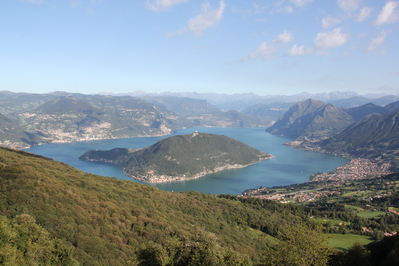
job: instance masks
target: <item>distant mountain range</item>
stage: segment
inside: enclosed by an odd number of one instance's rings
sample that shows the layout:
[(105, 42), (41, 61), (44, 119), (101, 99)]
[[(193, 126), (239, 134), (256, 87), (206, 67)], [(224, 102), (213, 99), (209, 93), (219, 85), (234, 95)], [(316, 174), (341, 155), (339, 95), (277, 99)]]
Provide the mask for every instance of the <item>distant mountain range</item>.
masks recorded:
[(186, 92), (179, 92), (175, 93), (171, 92), (165, 92), (157, 94), (140, 91), (124, 94), (102, 93), (106, 95), (127, 95), (141, 98), (163, 96), (186, 97), (196, 99), (206, 100), (220, 109), (225, 111), (232, 110), (240, 111), (252, 106), (259, 104), (288, 103), (294, 103), (305, 100), (310, 98), (330, 103), (338, 107), (350, 108), (362, 105), (370, 102), (379, 105), (383, 106), (395, 101), (399, 100), (399, 95), (371, 94), (361, 95), (355, 92), (348, 91), (344, 92), (336, 91), (328, 93), (311, 93), (305, 92), (293, 95), (268, 95), (262, 96), (254, 93), (228, 94), (208, 93)]
[(317, 100), (310, 99), (298, 102), (293, 106), (274, 124), (265, 131), (270, 133), (294, 139), (301, 140), (305, 138), (316, 139), (321, 139), (333, 136), (357, 121), (373, 114), (383, 115), (388, 113), (392, 110), (397, 110), (399, 106), (396, 102), (384, 107), (370, 103), (357, 107), (346, 109), (348, 108), (340, 108), (333, 105)]
[(355, 120), (346, 112), (340, 108), (334, 106), (323, 102), (311, 99), (299, 102), (292, 107), (273, 125), (266, 130), (269, 133), (295, 139), (300, 138), (322, 138), (330, 136), (338, 132), (344, 128), (355, 122)]
[(395, 102), (383, 107), (370, 103), (357, 107), (348, 109), (344, 109), (316, 100), (309, 99), (297, 103), (286, 112), (273, 126), (269, 127), (266, 131), (274, 134), (291, 138), (295, 141), (289, 143), (286, 145), (293, 147), (321, 152), (326, 152), (348, 157), (373, 159), (379, 162), (390, 162), (394, 170), (399, 169), (399, 102)]
[[(299, 101), (305, 97), (312, 96), (314, 100), (326, 99), (325, 105), (335, 101), (339, 106), (330, 105), (324, 109), (296, 121), (294, 126), (289, 127), (290, 122), (283, 126), (282, 121), (278, 121), (272, 129), (274, 134), (279, 134), (294, 138), (302, 136), (321, 137), (327, 137), (343, 129), (351, 121), (342, 111), (346, 112), (355, 122), (373, 111), (382, 114), (385, 109), (391, 112), (399, 107), (393, 102), (399, 97), (391, 95), (376, 95), (362, 96), (352, 92), (338, 92), (314, 94), (305, 93), (289, 96), (274, 95), (262, 96), (251, 93), (229, 95), (213, 93), (209, 94), (195, 93), (175, 93), (147, 94), (142, 91), (131, 93), (139, 98), (128, 95), (91, 95), (75, 93), (59, 92), (44, 94), (14, 93), (6, 91), (0, 91), (0, 113), (6, 116), (33, 138), (33, 142), (26, 137), (22, 138), (23, 142), (18, 142), (12, 138), (7, 139), (0, 144), (15, 147), (26, 147), (36, 142), (40, 144), (53, 141), (64, 142), (92, 139), (103, 139), (145, 136), (156, 136), (169, 134), (180, 128), (199, 127), (269, 127)], [(368, 103), (368, 108), (359, 106), (364, 102)], [(2, 123), (0, 129), (5, 130), (5, 123)]]
[(257, 104), (253, 106), (248, 107), (241, 111), (244, 114), (259, 117), (264, 117), (272, 119), (274, 121), (278, 120), (280, 117), (282, 115), (290, 109), (295, 103), (291, 103), (275, 102), (277, 103), (267, 104), (262, 104), (264, 103)]
[(272, 158), (270, 154), (264, 153), (241, 142), (225, 136), (205, 133), (195, 132), (191, 134), (174, 136), (162, 140), (149, 147), (135, 151), (130, 149), (120, 148), (113, 149), (109, 151), (92, 150), (83, 154), (79, 159), (87, 161), (97, 161), (115, 164), (122, 166), (126, 175), (142, 181), (154, 183), (185, 180), (197, 178), (212, 173), (231, 168), (241, 168), (259, 162), (260, 160)]
[(141, 98), (150, 102), (164, 107), (193, 122), (194, 125), (198, 127), (252, 127), (269, 127), (272, 123), (272, 118), (265, 116), (261, 117), (232, 110), (224, 112), (215, 106), (209, 103), (207, 100), (197, 99), (186, 97), (180, 97), (164, 95), (155, 96), (147, 95), (141, 97)]
[[(52, 142), (64, 142), (97, 139), (106, 139), (145, 136), (156, 136), (170, 134), (180, 128), (195, 127), (266, 127), (272, 125), (272, 120), (264, 117), (255, 117), (243, 114), (236, 111), (223, 112), (205, 100), (167, 96), (162, 96), (145, 100), (128, 96), (114, 96), (88, 95), (75, 93), (57, 92), (46, 94), (11, 93), (3, 91), (0, 95), (0, 110), (11, 119), (24, 131), (28, 132), (41, 143)], [(28, 138), (24, 137), (22, 143), (20, 140), (17, 145), (15, 138), (8, 138), (9, 142), (4, 140), (2, 145), (19, 148), (28, 146), (35, 142), (28, 141)], [(0, 129), (4, 131), (6, 123), (1, 123)]]
[(163, 135), (172, 133), (181, 123), (178, 116), (171, 112), (161, 112), (157, 110), (155, 106), (140, 99), (130, 97), (126, 98), (109, 98), (99, 99), (95, 97), (76, 98), (76, 97), (61, 96), (61, 97), (51, 100), (36, 108), (18, 116), (21, 125), (25, 126), (27, 130), (43, 136), (49, 141), (66, 141), (96, 139), (127, 138), (126, 137), (142, 136)]

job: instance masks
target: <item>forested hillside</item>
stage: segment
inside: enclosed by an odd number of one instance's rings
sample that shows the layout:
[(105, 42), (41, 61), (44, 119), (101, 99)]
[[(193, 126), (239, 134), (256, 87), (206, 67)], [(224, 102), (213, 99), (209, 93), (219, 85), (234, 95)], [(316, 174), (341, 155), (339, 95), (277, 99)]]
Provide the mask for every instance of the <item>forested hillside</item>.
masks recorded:
[[(0, 148), (0, 187), (1, 191), (0, 206), (0, 215), (12, 219), (20, 215), (29, 215), (53, 238), (58, 239), (66, 249), (73, 253), (73, 258), (83, 265), (135, 265), (137, 261), (148, 262), (142, 265), (166, 265), (151, 263), (160, 257), (172, 259), (169, 247), (187, 260), (196, 256), (200, 259), (206, 257), (213, 260), (208, 265), (245, 265), (265, 263), (273, 258), (280, 259), (279, 251), (287, 249), (299, 242), (279, 241), (293, 234), (303, 239), (305, 234), (309, 240), (302, 244), (307, 246), (306, 253), (311, 250), (318, 250), (317, 254), (309, 253), (310, 257), (324, 261), (329, 253), (314, 227), (307, 220), (305, 212), (301, 206), (285, 205), (253, 199), (223, 198), (194, 192), (188, 193), (165, 192), (152, 187), (133, 182), (102, 177), (81, 172), (67, 165), (39, 156), (24, 152)], [(292, 251), (292, 256), (297, 256), (299, 251), (293, 250), (284, 255), (288, 258)], [(7, 242), (0, 242), (4, 246)], [(220, 260), (224, 263), (215, 263)]]
[(330, 152), (342, 155), (348, 155), (353, 157), (372, 158), (376, 159), (382, 162), (390, 162), (394, 165), (394, 170), (399, 168), (398, 150), (399, 144), (399, 111), (382, 115), (378, 115), (367, 118), (367, 117), (346, 128), (345, 130), (329, 139), (323, 141), (318, 144), (324, 151)]
[(142, 181), (154, 183), (185, 180), (197, 178), (212, 173), (231, 168), (241, 168), (258, 162), (262, 160), (273, 158), (270, 154), (265, 153), (253, 148), (248, 145), (236, 140), (222, 135), (195, 132), (191, 134), (173, 136), (162, 140), (148, 147), (136, 151), (124, 148), (117, 148), (109, 151), (93, 150), (84, 153), (79, 159), (89, 161), (97, 161), (119, 165), (123, 167), (125, 174)]
[[(365, 247), (357, 245), (344, 252), (334, 251), (325, 244), (326, 236), (322, 232), (346, 231), (347, 226), (353, 230), (360, 230), (359, 225), (366, 221), (362, 218), (356, 218), (355, 211), (349, 211), (341, 204), (330, 203), (318, 204), (313, 208), (253, 198), (246, 198), (228, 195), (213, 196), (194, 192), (167, 192), (133, 182), (103, 177), (85, 173), (53, 160), (21, 151), (0, 148), (0, 263), (7, 265), (58, 265), (247, 265), (352, 265), (357, 261), (367, 261), (369, 265), (396, 265), (399, 260), (395, 255), (399, 249), (399, 237), (385, 237), (381, 241)], [(376, 219), (367, 223), (375, 228), (385, 228), (393, 219), (392, 214), (381, 218), (379, 226)], [(352, 222), (337, 226), (324, 221), (338, 218)], [(398, 193), (380, 200), (390, 200), (388, 204), (396, 204)]]

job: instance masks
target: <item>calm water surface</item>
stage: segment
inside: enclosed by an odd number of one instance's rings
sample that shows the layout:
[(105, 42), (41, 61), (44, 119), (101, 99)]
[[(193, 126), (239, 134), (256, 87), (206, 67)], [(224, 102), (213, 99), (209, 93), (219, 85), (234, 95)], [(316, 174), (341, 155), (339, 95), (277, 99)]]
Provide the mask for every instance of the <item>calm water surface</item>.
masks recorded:
[[(252, 188), (275, 186), (306, 182), (313, 173), (320, 172), (328, 172), (334, 170), (337, 166), (346, 164), (347, 159), (327, 154), (323, 154), (293, 149), (281, 145), (291, 140), (266, 133), (264, 128), (191, 128), (177, 131), (174, 135), (181, 134), (189, 134), (195, 131), (224, 135), (241, 141), (264, 152), (272, 154), (276, 158), (262, 161), (257, 164), (241, 169), (226, 170), (194, 180), (156, 184), (151, 185), (166, 191), (196, 191), (205, 193), (218, 194), (226, 193), (233, 194), (241, 194), (245, 189)], [(101, 163), (79, 161), (78, 157), (87, 151), (92, 149), (109, 150), (117, 147), (138, 149), (149, 146), (168, 136), (161, 137), (143, 137), (123, 139), (47, 144), (27, 149), (27, 151), (54, 159), (65, 163), (85, 172), (127, 180), (136, 181), (123, 174), (121, 167)]]

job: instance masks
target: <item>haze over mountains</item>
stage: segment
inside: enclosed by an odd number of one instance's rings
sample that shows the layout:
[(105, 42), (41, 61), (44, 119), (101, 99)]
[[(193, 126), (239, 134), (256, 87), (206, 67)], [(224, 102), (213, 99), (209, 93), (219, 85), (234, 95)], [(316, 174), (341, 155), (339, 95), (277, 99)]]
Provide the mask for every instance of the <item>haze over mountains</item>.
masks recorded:
[(392, 102), (399, 100), (399, 95), (371, 94), (361, 95), (355, 92), (348, 91), (344, 92), (336, 91), (328, 93), (319, 93), (313, 94), (305, 92), (293, 95), (268, 95), (262, 96), (254, 93), (228, 94), (208, 93), (186, 92), (165, 92), (157, 94), (147, 93), (140, 90), (127, 94), (116, 94), (108, 92), (100, 93), (103, 95), (125, 96), (127, 95), (142, 98), (147, 98), (163, 96), (186, 97), (194, 99), (199, 99), (206, 100), (220, 109), (225, 111), (232, 110), (240, 111), (257, 104), (288, 103), (294, 103), (311, 98), (311, 99), (323, 101), (341, 107), (349, 108), (359, 106), (370, 102), (379, 105), (383, 106)]

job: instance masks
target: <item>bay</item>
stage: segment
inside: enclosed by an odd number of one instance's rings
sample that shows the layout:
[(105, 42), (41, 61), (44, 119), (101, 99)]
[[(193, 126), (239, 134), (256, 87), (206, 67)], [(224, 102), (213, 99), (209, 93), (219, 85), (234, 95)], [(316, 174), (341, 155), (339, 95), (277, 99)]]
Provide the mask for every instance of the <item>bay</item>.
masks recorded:
[[(212, 174), (193, 180), (154, 184), (148, 184), (163, 190), (170, 191), (195, 191), (213, 194), (241, 194), (245, 189), (286, 185), (306, 182), (309, 180), (309, 176), (317, 172), (328, 172), (334, 170), (337, 166), (344, 165), (348, 160), (344, 158), (328, 154), (324, 154), (294, 149), (285, 146), (282, 144), (291, 140), (266, 133), (264, 128), (191, 128), (179, 130), (173, 135), (189, 134), (195, 131), (224, 135), (236, 139), (262, 151), (272, 154), (275, 158), (262, 161), (256, 164), (240, 169), (231, 169)], [(124, 175), (121, 167), (108, 164), (81, 161), (77, 158), (88, 150), (96, 149), (107, 150), (119, 147), (137, 149), (149, 146), (164, 138), (172, 135), (160, 137), (140, 137), (123, 139), (99, 140), (65, 143), (53, 143), (32, 147), (26, 151), (51, 158), (70, 165), (82, 171), (99, 175), (139, 182)]]

